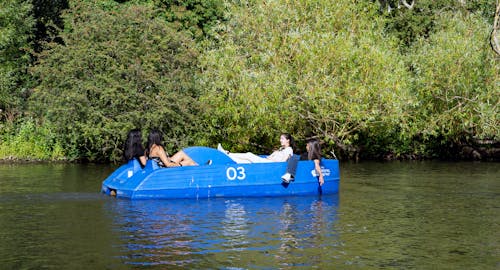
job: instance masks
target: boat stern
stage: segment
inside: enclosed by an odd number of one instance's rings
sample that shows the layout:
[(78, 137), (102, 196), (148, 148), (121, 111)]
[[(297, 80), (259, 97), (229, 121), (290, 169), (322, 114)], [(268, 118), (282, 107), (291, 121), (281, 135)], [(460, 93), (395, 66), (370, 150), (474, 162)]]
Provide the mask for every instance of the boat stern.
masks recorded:
[(143, 177), (144, 171), (137, 160), (134, 159), (125, 164), (121, 166), (114, 172), (103, 181), (101, 188), (101, 193), (111, 196), (131, 198), (133, 192), (141, 180), (137, 178)]

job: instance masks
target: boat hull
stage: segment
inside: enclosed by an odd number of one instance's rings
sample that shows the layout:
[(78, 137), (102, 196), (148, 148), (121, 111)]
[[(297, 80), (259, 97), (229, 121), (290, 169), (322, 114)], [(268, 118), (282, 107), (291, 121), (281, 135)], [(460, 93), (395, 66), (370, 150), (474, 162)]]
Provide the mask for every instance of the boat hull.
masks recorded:
[(337, 193), (339, 186), (339, 164), (337, 160), (322, 159), (321, 165), (325, 181), (323, 185), (319, 185), (312, 161), (299, 161), (295, 180), (288, 184), (282, 182), (281, 177), (287, 170), (287, 162), (239, 164), (218, 155), (224, 154), (211, 148), (201, 147), (196, 147), (197, 154), (191, 149), (186, 150), (195, 160), (198, 164), (202, 164), (203, 160), (209, 158), (215, 158), (216, 164), (168, 168), (158, 168), (153, 161), (149, 161), (144, 169), (135, 160), (123, 165), (110, 175), (102, 184), (102, 192), (106, 194), (115, 193), (117, 197), (133, 199), (164, 199), (187, 198), (237, 197), (286, 196), (301, 195), (330, 194)]

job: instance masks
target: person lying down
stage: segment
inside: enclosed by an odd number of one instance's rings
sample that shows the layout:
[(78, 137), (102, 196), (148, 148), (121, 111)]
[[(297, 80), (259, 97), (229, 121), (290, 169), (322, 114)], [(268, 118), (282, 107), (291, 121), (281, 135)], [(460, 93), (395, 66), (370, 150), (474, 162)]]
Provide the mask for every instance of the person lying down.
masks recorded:
[(293, 154), (293, 150), (292, 146), (294, 143), (293, 139), (291, 135), (287, 133), (280, 134), (280, 139), (281, 147), (270, 155), (266, 157), (262, 157), (257, 155), (250, 152), (244, 153), (230, 153), (224, 150), (220, 144), (218, 145), (217, 149), (227, 154), (233, 160), (238, 163), (257, 163), (280, 162), (284, 162), (288, 160)]

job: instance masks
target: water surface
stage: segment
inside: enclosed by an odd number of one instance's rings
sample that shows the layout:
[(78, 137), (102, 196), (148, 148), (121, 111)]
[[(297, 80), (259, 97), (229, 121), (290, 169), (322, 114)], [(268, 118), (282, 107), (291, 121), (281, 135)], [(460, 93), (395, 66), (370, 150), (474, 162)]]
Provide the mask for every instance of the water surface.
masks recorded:
[(338, 195), (273, 198), (224, 198), (196, 200), (157, 200), (133, 201), (110, 198), (99, 193), (101, 182), (117, 166), (49, 164), (0, 165), (0, 269), (311, 269), (500, 269), (500, 181), (499, 163), (385, 162), (341, 163), (341, 187)]

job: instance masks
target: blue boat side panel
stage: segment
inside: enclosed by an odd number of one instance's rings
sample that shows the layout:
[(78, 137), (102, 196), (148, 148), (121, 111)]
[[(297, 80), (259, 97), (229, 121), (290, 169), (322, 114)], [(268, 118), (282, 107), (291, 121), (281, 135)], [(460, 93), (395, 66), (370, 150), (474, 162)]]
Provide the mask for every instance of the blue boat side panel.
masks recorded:
[(208, 160), (211, 160), (213, 165), (218, 164), (234, 164), (235, 162), (229, 156), (224, 153), (213, 148), (198, 146), (194, 147), (189, 147), (182, 150), (197, 163), (201, 165), (206, 164)]

